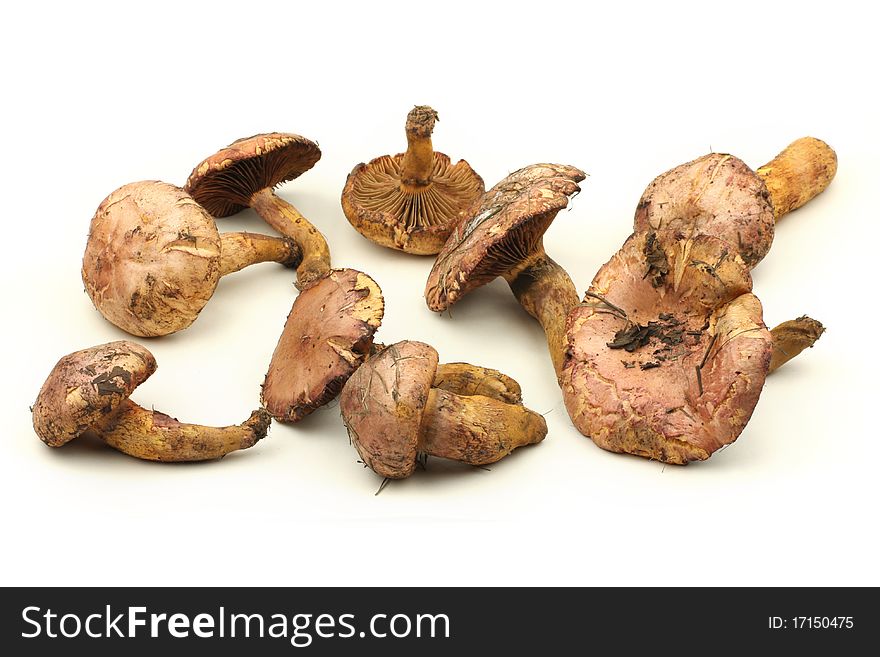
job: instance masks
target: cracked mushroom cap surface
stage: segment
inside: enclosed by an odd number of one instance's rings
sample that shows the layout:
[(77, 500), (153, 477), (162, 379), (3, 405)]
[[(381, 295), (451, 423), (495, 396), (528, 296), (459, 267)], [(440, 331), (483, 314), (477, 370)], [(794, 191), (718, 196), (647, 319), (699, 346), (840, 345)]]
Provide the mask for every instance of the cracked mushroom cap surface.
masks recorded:
[(238, 140), (203, 161), (193, 169), (184, 187), (212, 216), (220, 218), (235, 214), (250, 206), (250, 199), (256, 192), (269, 188), (274, 188), (283, 183), (294, 179), (313, 167), (322, 155), (317, 143), (299, 135), (287, 133), (266, 133)]
[(512, 173), (484, 194), (479, 202), (455, 228), (437, 258), (428, 279), (424, 296), (430, 309), (438, 312), (446, 309), (470, 291), (487, 283), (517, 266), (542, 247), (543, 235), (559, 211), (567, 206), (570, 195), (580, 191), (579, 184), (587, 175), (575, 167), (554, 164), (535, 164)]
[(765, 182), (741, 160), (728, 154), (713, 153), (674, 168), (654, 179), (643, 193), (635, 214), (635, 232), (654, 232), (662, 245), (669, 245), (676, 241), (703, 235), (715, 236), (725, 240), (735, 247), (745, 263), (752, 268), (769, 252), (774, 236), (775, 224), (773, 208)]
[(85, 432), (99, 420), (113, 412), (133, 391), (156, 370), (157, 364), (152, 354), (142, 346), (128, 341), (116, 341), (71, 353), (61, 358), (49, 374), (39, 393), (33, 408), (33, 423), (35, 431), (46, 444), (55, 447), (61, 446)]
[(189, 327), (211, 297), (220, 277), (220, 238), (213, 218), (182, 189), (164, 182), (145, 181), (125, 185), (110, 194), (99, 206), (90, 224), (88, 243), (83, 257), (82, 276), (87, 293), (104, 317), (127, 332), (139, 336), (165, 335)]
[[(483, 180), (464, 159), (453, 164), (447, 155), (434, 151), (430, 181), (423, 185), (409, 185), (402, 177), (405, 153), (382, 156), (356, 166), (348, 176), (341, 198), (344, 214), (355, 229), (370, 240), (384, 246), (416, 254), (435, 254), (440, 251), (451, 229), (462, 213), (478, 200), (485, 188)], [(438, 115), (429, 107), (416, 107), (407, 119), (407, 130), (413, 129), (423, 138), (429, 138)]]
[(421, 420), (438, 365), (438, 353), (429, 344), (413, 341), (402, 341), (388, 347), (370, 359), (352, 375), (343, 389), (340, 399), (340, 410), (352, 441), (365, 464), (381, 476), (397, 479), (411, 476), (416, 464)]
[(364, 273), (351, 269), (335, 270), (299, 295), (294, 303), (274, 353), (263, 385), (262, 400), (265, 407), (275, 419), (285, 422), (296, 422), (336, 397), (344, 384), (369, 353), (375, 332), (381, 323), (384, 312), (384, 300), (380, 289), (374, 280)]
[(751, 278), (747, 267), (726, 241), (707, 236), (699, 236), (667, 251), (669, 273), (659, 282), (650, 275), (645, 255), (651, 234), (634, 234), (596, 276), (583, 302), (567, 318), (567, 350), (561, 381), (566, 409), (577, 428), (602, 448), (676, 464), (705, 459), (720, 448), (734, 441), (748, 422), (761, 392), (770, 362), (773, 341), (763, 321), (761, 303), (751, 292)]

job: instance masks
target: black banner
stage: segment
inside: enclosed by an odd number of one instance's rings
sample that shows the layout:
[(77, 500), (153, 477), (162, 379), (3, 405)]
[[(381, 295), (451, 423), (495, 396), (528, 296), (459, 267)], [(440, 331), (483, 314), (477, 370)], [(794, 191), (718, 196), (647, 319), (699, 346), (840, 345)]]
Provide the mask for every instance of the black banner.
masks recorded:
[(543, 654), (587, 653), (609, 647), (617, 651), (669, 649), (683, 655), (741, 648), (826, 649), (842, 655), (874, 644), (878, 635), (878, 607), (875, 589), (697, 589), (397, 588), (258, 588), (180, 589), (158, 588), (22, 588), (3, 590), (0, 645), (7, 655), (50, 654), (69, 648), (86, 650), (90, 656), (128, 654), (193, 654), (193, 650), (210, 650), (212, 654), (291, 654), (338, 655), (364, 651), (386, 655), (441, 655), (482, 650), (513, 650), (517, 655), (539, 650)]

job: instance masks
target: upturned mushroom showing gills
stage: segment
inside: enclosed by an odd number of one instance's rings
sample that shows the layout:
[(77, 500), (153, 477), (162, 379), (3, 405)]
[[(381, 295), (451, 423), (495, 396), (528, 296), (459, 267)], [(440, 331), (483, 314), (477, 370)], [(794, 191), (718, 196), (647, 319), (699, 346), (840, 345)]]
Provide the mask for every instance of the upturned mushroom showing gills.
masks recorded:
[[(795, 141), (770, 162), (754, 171), (741, 160), (729, 154), (713, 153), (679, 166), (657, 177), (642, 194), (635, 216), (635, 232), (653, 232), (657, 243), (664, 246), (675, 242), (684, 245), (687, 239), (699, 235), (713, 235), (731, 243), (747, 265), (752, 268), (767, 254), (773, 241), (775, 221), (825, 190), (837, 171), (837, 158), (835, 152), (821, 140), (807, 137)], [(653, 276), (664, 274), (655, 267), (652, 271)]]
[(187, 328), (196, 318), (213, 293), (221, 276), (258, 262), (275, 261), (287, 266), (295, 266), (302, 255), (293, 240), (248, 233), (218, 233), (214, 219), (182, 189), (158, 180), (126, 184), (112, 193), (102, 202), (92, 220), (82, 266), (82, 277), (86, 290), (96, 307), (106, 319), (127, 332), (139, 336), (162, 336)]
[(458, 383), (480, 377), (476, 371), (464, 377), (454, 376), (446, 378), (447, 388), (437, 387), (438, 354), (431, 346), (420, 342), (404, 341), (390, 346), (371, 358), (354, 373), (345, 385), (340, 397), (340, 410), (352, 441), (365, 465), (384, 477), (391, 479), (405, 478), (413, 474), (419, 453), (477, 465), (495, 463), (518, 447), (539, 442), (547, 435), (547, 426), (542, 416), (522, 406), (518, 385), (509, 378), (500, 386), (496, 383), (486, 389), (495, 392), (490, 396), (474, 394), (470, 382), (459, 388)]
[(463, 159), (454, 164), (447, 155), (433, 151), (431, 136), (438, 115), (431, 107), (417, 106), (409, 112), (406, 123), (407, 151), (401, 154), (382, 156), (356, 166), (348, 176), (341, 198), (344, 213), (354, 228), (365, 237), (380, 245), (414, 254), (435, 254), (440, 251), (459, 215), (478, 199), (484, 190), (483, 181)]
[(283, 422), (296, 422), (336, 397), (346, 381), (370, 352), (374, 334), (380, 325), (384, 314), (384, 300), (378, 285), (367, 274), (351, 269), (335, 270), (299, 295), (294, 302), (275, 350), (262, 389), (262, 402), (273, 418)]
[(126, 341), (117, 341), (74, 352), (59, 360), (44, 383), (33, 408), (33, 427), (43, 442), (52, 447), (59, 447), (86, 433), (92, 433), (117, 450), (140, 459), (171, 462), (213, 460), (234, 451), (249, 448), (266, 436), (271, 419), (266, 411), (256, 410), (243, 424), (221, 428), (182, 423), (160, 412), (143, 408), (129, 399), (133, 390), (156, 371), (156, 361), (150, 352), (138, 344)]
[(707, 459), (712, 453), (736, 440), (751, 417), (768, 373), (813, 343), (825, 329), (806, 316), (767, 331), (760, 301), (752, 293), (750, 270), (770, 249), (775, 219), (825, 190), (836, 168), (836, 156), (822, 141), (798, 140), (756, 175), (733, 156), (714, 155), (680, 166), (654, 180), (644, 194), (636, 212), (635, 232), (595, 277), (582, 302), (568, 315), (565, 358), (560, 379), (566, 407), (576, 427), (602, 448), (677, 464)]
[(311, 168), (321, 158), (321, 151), (314, 142), (298, 135), (282, 133), (268, 133), (238, 140), (201, 162), (191, 173), (184, 188), (215, 217), (227, 217), (250, 207), (278, 232), (294, 240), (302, 251), (302, 259), (297, 268), (297, 286), (303, 290), (327, 274), (330, 268), (330, 251), (324, 236), (290, 203), (278, 197), (274, 191), (276, 187), (299, 176)]
[(562, 364), (566, 314), (580, 301), (576, 289), (566, 271), (544, 252), (543, 235), (559, 211), (567, 206), (570, 196), (580, 191), (578, 183), (585, 178), (584, 172), (571, 166), (552, 164), (535, 164), (512, 173), (487, 192), (454, 229), (435, 262), (427, 282), (425, 296), (429, 309), (438, 312), (444, 311), (470, 291), (502, 275), (525, 310), (539, 321), (546, 334), (552, 360), (558, 376)]

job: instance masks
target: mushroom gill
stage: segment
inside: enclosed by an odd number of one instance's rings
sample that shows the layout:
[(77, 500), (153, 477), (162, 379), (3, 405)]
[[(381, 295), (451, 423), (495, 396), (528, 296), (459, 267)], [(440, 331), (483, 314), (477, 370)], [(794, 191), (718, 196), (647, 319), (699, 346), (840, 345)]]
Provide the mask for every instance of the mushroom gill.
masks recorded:
[(408, 115), (406, 127), (408, 146), (406, 153), (381, 156), (355, 166), (348, 178), (341, 199), (344, 212), (353, 227), (370, 240), (383, 246), (417, 254), (435, 254), (440, 251), (447, 237), (463, 212), (479, 199), (484, 190), (483, 181), (463, 159), (453, 164), (447, 155), (432, 150), (431, 133), (438, 114), (428, 106), (416, 106)]

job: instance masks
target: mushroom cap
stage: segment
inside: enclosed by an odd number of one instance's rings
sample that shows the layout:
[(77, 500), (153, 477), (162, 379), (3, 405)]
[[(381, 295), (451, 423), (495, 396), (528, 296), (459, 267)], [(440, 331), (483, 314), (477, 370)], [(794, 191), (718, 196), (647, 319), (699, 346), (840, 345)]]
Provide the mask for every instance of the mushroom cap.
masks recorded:
[(772, 243), (775, 226), (774, 213), (768, 190), (763, 180), (741, 160), (731, 155), (713, 153), (674, 168), (654, 179), (643, 193), (635, 214), (635, 233), (653, 231), (663, 245), (700, 235), (711, 235), (725, 240), (735, 247), (746, 264), (753, 268), (766, 254)]
[(431, 181), (426, 187), (412, 188), (402, 183), (401, 176), (404, 154), (385, 155), (357, 165), (348, 176), (341, 198), (344, 213), (351, 224), (361, 235), (380, 245), (420, 255), (435, 254), (440, 251), (454, 225), (468, 208), (479, 199), (485, 188), (483, 180), (464, 159), (453, 164), (448, 155), (434, 151)]
[(237, 213), (250, 206), (250, 199), (255, 193), (268, 188), (272, 188), (296, 178), (314, 166), (321, 156), (321, 151), (316, 143), (302, 136), (288, 133), (268, 133), (240, 139), (204, 160), (194, 168), (184, 187), (213, 217), (226, 217)]
[(575, 308), (567, 318), (567, 351), (561, 377), (565, 405), (576, 427), (604, 449), (634, 454), (675, 464), (705, 459), (718, 449), (736, 439), (748, 421), (760, 395), (768, 369), (772, 347), (770, 334), (763, 322), (761, 304), (751, 291), (750, 271), (728, 242), (709, 236), (699, 236), (667, 249), (670, 272), (658, 287), (646, 274), (648, 267), (645, 255), (649, 234), (633, 234), (616, 255), (599, 271), (582, 305)]
[(438, 365), (438, 354), (430, 345), (414, 341), (402, 341), (388, 347), (370, 359), (353, 374), (344, 387), (340, 399), (340, 410), (352, 441), (365, 464), (381, 476), (395, 479), (408, 477), (414, 471), (417, 455), (421, 420)]
[(559, 211), (568, 205), (569, 196), (579, 191), (578, 183), (585, 178), (584, 172), (572, 166), (553, 164), (534, 164), (512, 173), (484, 194), (479, 203), (473, 206), (454, 229), (435, 262), (426, 286), (425, 295), (428, 306), (435, 311), (443, 311), (472, 289), (479, 287), (510, 271), (541, 248), (543, 235)]
[(99, 420), (113, 412), (135, 389), (155, 371), (157, 364), (152, 354), (142, 346), (128, 341), (117, 341), (70, 353), (60, 359), (49, 374), (40, 391), (33, 408), (33, 425), (36, 432), (47, 445), (54, 447), (61, 446), (85, 432)]
[(300, 293), (293, 305), (274, 353), (262, 388), (262, 401), (269, 413), (279, 421), (296, 422), (336, 397), (345, 382), (369, 353), (374, 334), (381, 323), (384, 312), (384, 301), (380, 288), (367, 274), (351, 269), (333, 270), (316, 284)]
[(126, 184), (112, 193), (101, 203), (92, 219), (82, 267), (82, 277), (87, 292), (95, 305), (105, 318), (129, 333), (140, 336), (165, 335), (188, 327), (211, 297), (220, 277), (220, 238), (213, 218), (182, 189), (158, 180)]

